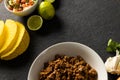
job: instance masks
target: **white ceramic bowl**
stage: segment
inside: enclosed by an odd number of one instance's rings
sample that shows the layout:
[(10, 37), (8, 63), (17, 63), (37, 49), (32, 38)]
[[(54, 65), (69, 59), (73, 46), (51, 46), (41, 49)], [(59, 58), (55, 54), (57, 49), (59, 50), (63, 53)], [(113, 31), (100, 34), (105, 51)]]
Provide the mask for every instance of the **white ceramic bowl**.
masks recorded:
[(49, 47), (39, 54), (37, 58), (34, 61), (31, 66), (28, 74), (28, 79), (26, 80), (39, 80), (39, 76), (40, 70), (44, 67), (44, 63), (55, 58), (53, 57), (57, 54), (63, 54), (69, 56), (77, 56), (79, 55), (88, 63), (95, 69), (97, 70), (98, 74), (98, 80), (108, 80), (107, 72), (106, 71), (105, 66), (102, 60), (96, 52), (87, 46), (79, 43), (73, 42), (64, 42), (60, 43), (53, 45)]
[(9, 0), (4, 0), (4, 4), (6, 9), (10, 12), (16, 15), (21, 16), (26, 16), (30, 14), (36, 9), (38, 2), (38, 0), (36, 0), (34, 4), (30, 7), (22, 11), (19, 11), (15, 12), (9, 9), (8, 7), (8, 3), (6, 2)]

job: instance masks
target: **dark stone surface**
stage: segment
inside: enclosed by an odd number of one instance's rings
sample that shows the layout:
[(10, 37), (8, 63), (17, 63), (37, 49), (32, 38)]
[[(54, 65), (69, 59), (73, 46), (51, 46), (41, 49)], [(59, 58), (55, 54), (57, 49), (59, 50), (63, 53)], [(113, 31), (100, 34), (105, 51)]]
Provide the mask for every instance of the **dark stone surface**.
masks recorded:
[[(37, 55), (42, 51), (48, 47), (56, 43), (68, 41), (72, 41), (82, 43), (90, 47), (96, 51), (103, 60), (105, 63), (105, 61), (109, 56), (113, 56), (116, 54), (111, 54), (106, 52), (106, 47), (108, 39), (111, 38), (116, 41), (120, 42), (120, 1), (118, 0), (56, 0), (56, 1), (53, 5), (55, 6), (56, 12), (54, 19), (47, 21), (44, 20), (44, 23), (41, 29), (35, 32), (28, 30), (27, 26), (26, 26), (26, 22), (29, 16), (24, 17), (20, 17), (10, 13), (5, 9), (3, 2), (1, 3), (0, 4), (0, 19), (5, 21), (7, 19), (11, 19), (22, 22), (26, 27), (27, 30), (29, 33), (31, 40), (29, 47), (26, 52), (22, 55), (13, 60), (9, 61), (4, 61), (0, 60), (0, 80), (27, 80), (27, 76), (30, 66)], [(109, 79), (107, 80), (116, 80), (117, 76), (109, 74), (108, 75)], [(37, 11), (36, 11), (31, 15), (36, 14), (37, 14)]]

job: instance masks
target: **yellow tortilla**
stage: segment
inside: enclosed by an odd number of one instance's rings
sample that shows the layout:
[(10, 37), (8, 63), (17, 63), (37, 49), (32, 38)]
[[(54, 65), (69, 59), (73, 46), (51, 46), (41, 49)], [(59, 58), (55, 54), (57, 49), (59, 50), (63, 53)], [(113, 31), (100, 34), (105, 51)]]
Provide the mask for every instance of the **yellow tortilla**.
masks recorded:
[(17, 31), (18, 33), (17, 28), (17, 26), (15, 22), (16, 21), (14, 21), (10, 19), (8, 19), (7, 21), (6, 19), (5, 26), (5, 31), (4, 36), (6, 37), (2, 40), (6, 40), (5, 41), (3, 44), (3, 45), (0, 50), (0, 56), (4, 54), (10, 50), (11, 50), (14, 45), (15, 44), (17, 39), (17, 33), (18, 35)]
[(14, 58), (15, 58), (23, 53), (27, 48), (29, 44), (30, 40), (30, 38), (28, 32), (25, 30), (24, 25), (20, 24), (22, 23), (16, 22), (17, 25), (19, 29), (18, 28), (19, 31), (17, 32), (19, 32), (17, 41), (13, 48), (7, 53), (1, 56), (1, 59), (6, 60), (10, 60)]
[(3, 45), (4, 41), (4, 21), (0, 20), (0, 50)]

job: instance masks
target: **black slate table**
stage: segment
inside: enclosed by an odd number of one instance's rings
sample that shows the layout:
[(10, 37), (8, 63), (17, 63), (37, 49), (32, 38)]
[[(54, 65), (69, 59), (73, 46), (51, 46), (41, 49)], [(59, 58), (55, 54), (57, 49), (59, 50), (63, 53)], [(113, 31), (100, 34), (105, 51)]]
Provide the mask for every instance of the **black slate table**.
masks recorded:
[[(29, 16), (38, 14), (37, 11), (37, 10), (30, 15), (25, 17), (20, 17), (10, 13), (6, 10), (3, 2), (1, 3), (0, 4), (0, 19), (5, 21), (7, 19), (12, 19), (18, 21), (19, 21), (25, 25), (25, 27), (29, 33), (31, 39), (30, 44), (26, 52), (17, 58), (10, 61), (4, 61), (0, 60), (0, 80), (27, 80), (27, 77), (30, 66), (39, 53), (48, 47), (52, 45), (60, 42), (64, 42), (69, 41), (78, 42), (86, 45), (90, 47), (95, 50), (98, 54), (103, 60), (105, 62), (108, 57), (113, 56), (116, 54), (107, 53), (106, 51), (106, 47), (108, 39), (111, 38), (116, 41), (120, 42), (120, 1), (118, 0), (55, 0), (57, 1), (53, 4), (56, 10), (56, 14), (54, 18), (52, 20), (48, 21), (44, 21), (42, 28), (40, 30), (33, 32), (35, 31), (30, 31), (27, 27), (26, 22)], [(119, 76), (108, 74), (108, 80), (117, 80), (115, 79)]]

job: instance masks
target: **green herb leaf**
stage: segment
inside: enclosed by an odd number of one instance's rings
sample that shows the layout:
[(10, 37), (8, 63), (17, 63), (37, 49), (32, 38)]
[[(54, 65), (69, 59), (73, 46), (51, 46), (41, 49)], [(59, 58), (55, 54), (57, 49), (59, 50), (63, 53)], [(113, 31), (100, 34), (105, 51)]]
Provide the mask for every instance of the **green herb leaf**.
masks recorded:
[(120, 43), (117, 42), (112, 40), (113, 39), (109, 39), (108, 42), (106, 50), (108, 52), (116, 52), (117, 49), (120, 53)]

